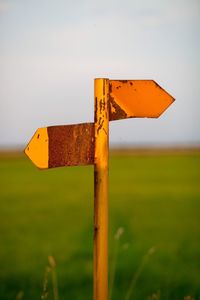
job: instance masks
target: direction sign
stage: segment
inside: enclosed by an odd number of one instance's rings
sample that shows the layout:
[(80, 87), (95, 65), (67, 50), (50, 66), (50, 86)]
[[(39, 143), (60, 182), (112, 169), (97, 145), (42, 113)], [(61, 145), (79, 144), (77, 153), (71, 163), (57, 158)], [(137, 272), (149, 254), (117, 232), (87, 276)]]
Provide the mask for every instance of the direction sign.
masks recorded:
[[(71, 125), (52, 126), (38, 129), (29, 143), (25, 150), (26, 155), (29, 157), (38, 168), (43, 169), (66, 166), (89, 165), (94, 163), (94, 123), (85, 123), (81, 124)], [(109, 80), (109, 97), (108, 101), (109, 115), (109, 121), (130, 118), (140, 118), (144, 117), (151, 118), (157, 118), (163, 113), (174, 100), (174, 98), (162, 88), (153, 80)], [(102, 98), (100, 104), (100, 110), (103, 110), (105, 104)], [(100, 127), (104, 119), (101, 117), (100, 121)]]
[(26, 155), (30, 158), (37, 167), (41, 169), (45, 169), (57, 167), (70, 166), (85, 165), (89, 165), (94, 163), (94, 123), (84, 123), (80, 124), (72, 125), (52, 126), (44, 128), (38, 128), (25, 150)]
[(130, 118), (143, 118), (141, 117), (158, 118), (175, 99), (163, 89), (153, 80), (111, 80), (103, 79), (95, 79), (94, 94), (94, 123), (87, 123), (72, 125), (53, 126), (44, 128), (39, 128), (36, 132), (24, 151), (37, 167), (44, 169), (65, 166), (73, 166), (94, 164), (94, 265), (94, 300), (108, 300), (108, 162), (109, 140), (109, 121)]
[(110, 105), (109, 118), (112, 122), (112, 120), (116, 120), (128, 118), (145, 118), (143, 117), (152, 118), (158, 118), (168, 107), (175, 99), (170, 95), (153, 80), (110, 80), (109, 82), (110, 100), (109, 98)]

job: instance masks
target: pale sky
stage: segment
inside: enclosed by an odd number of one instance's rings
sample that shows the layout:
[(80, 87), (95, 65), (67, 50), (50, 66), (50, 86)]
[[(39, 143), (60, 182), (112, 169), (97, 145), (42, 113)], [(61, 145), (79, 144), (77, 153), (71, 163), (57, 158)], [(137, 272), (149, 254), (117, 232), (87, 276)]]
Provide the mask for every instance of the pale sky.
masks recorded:
[(123, 145), (128, 144), (146, 145), (161, 144), (200, 144), (200, 61), (199, 57), (200, 49), (200, 0), (103, 0), (99, 1), (91, 0), (0, 0), (0, 147), (27, 144), (37, 128), (53, 125), (60, 125), (87, 122), (92, 122), (94, 110), (93, 101), (93, 81), (95, 77), (104, 77), (112, 79), (154, 79), (176, 99), (175, 103), (158, 119), (131, 119), (116, 121), (110, 124), (110, 140), (112, 145), (117, 144)]

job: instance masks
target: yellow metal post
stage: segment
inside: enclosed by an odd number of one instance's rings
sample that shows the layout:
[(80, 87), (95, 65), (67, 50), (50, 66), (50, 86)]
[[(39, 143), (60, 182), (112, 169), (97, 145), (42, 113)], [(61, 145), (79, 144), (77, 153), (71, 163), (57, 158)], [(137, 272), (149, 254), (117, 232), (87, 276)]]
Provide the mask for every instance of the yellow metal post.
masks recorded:
[(108, 107), (109, 93), (109, 79), (95, 79), (94, 93), (95, 107), (95, 144), (94, 167), (94, 300), (108, 300), (108, 160), (109, 138), (109, 111)]

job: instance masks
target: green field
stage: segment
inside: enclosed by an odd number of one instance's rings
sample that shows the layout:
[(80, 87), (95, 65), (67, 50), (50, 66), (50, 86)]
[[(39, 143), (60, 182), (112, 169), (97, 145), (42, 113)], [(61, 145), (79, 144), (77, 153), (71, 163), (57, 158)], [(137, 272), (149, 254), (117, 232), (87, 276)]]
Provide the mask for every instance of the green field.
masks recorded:
[[(111, 271), (114, 265), (116, 270), (112, 296), (112, 300), (124, 300), (132, 282), (132, 287), (130, 299), (141, 300), (159, 299), (168, 300), (182, 299), (187, 296), (192, 296), (186, 299), (200, 299), (200, 153), (187, 153), (179, 155), (175, 153), (136, 155), (119, 153), (110, 155), (110, 215), (109, 244), (110, 252), (109, 263)], [(53, 255), (58, 263), (56, 268), (59, 290), (59, 299), (67, 300), (92, 299), (92, 271), (93, 213), (93, 167), (74, 167), (55, 169), (47, 171), (38, 171), (24, 156), (1, 156), (0, 163), (0, 300), (16, 299), (18, 293), (22, 290), (24, 295), (23, 299), (41, 299), (45, 270), (48, 263), (48, 256)], [(116, 232), (121, 226), (124, 232), (118, 241), (114, 237)], [(49, 299), (53, 299), (51, 279), (49, 276)]]

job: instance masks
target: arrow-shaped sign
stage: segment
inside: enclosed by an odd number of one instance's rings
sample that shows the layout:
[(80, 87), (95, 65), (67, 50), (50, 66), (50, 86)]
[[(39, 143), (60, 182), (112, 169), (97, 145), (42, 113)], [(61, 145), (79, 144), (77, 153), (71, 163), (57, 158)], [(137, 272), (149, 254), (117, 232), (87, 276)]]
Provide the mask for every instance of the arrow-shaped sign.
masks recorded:
[(84, 124), (68, 125), (56, 126), (52, 126), (44, 128), (38, 128), (25, 150), (26, 155), (31, 159), (38, 168), (43, 169), (58, 167), (69, 166), (85, 165), (89, 165), (94, 163), (94, 123), (82, 123)]
[(110, 107), (109, 116), (109, 120), (116, 120), (128, 118), (145, 118), (143, 117), (152, 118), (158, 118), (168, 107), (174, 100), (172, 96), (170, 95), (163, 89), (153, 80), (110, 80), (109, 83), (109, 89), (110, 95), (109, 99)]
[(118, 80), (96, 79), (94, 98), (95, 102), (94, 123), (86, 123), (74, 125), (54, 126), (38, 129), (24, 151), (37, 167), (44, 169), (56, 167), (94, 164), (94, 265), (94, 300), (108, 300), (108, 247), (107, 243), (108, 235), (108, 169), (109, 121), (121, 119), (141, 117), (156, 118), (160, 116), (174, 100), (174, 99), (153, 80)]

